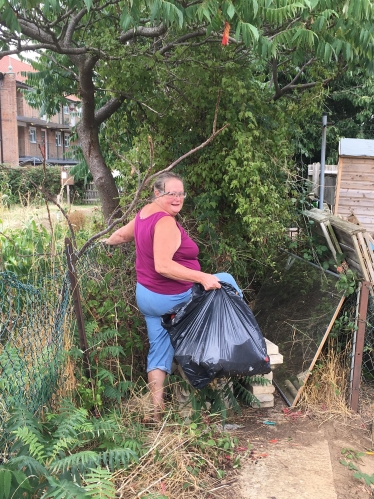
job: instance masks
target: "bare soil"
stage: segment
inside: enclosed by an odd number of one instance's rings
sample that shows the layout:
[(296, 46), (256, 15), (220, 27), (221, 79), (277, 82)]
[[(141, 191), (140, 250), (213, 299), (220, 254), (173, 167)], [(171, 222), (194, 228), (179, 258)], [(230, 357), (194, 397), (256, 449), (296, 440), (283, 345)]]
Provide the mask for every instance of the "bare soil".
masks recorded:
[[(242, 426), (229, 433), (239, 439), (238, 450), (242, 454), (240, 468), (229, 472), (227, 478), (227, 498), (247, 499), (367, 499), (374, 496), (371, 487), (366, 485), (362, 479), (353, 478), (355, 471), (341, 464), (342, 459), (352, 463), (363, 473), (374, 476), (374, 454), (364, 454), (373, 450), (372, 426), (374, 415), (372, 404), (374, 390), (370, 387), (362, 392), (360, 414), (353, 413), (345, 415), (326, 413), (322, 410), (314, 412), (295, 409), (290, 410), (279, 395), (275, 393), (275, 407), (266, 409), (243, 409), (242, 414), (232, 418), (226, 423)], [(351, 449), (352, 459), (347, 459), (345, 449)], [(263, 422), (275, 423), (270, 425)]]

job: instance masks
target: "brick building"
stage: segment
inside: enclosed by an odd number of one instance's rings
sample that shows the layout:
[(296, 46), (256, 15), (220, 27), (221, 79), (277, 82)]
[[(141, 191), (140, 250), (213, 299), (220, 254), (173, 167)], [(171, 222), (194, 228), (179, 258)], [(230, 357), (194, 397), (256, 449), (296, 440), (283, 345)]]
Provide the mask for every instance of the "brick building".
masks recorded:
[(0, 59), (0, 163), (14, 166), (30, 164), (40, 164), (45, 159), (48, 164), (63, 165), (69, 166), (78, 163), (72, 156), (70, 138), (71, 130), (79, 116), (79, 100), (73, 96), (68, 97), (68, 105), (62, 106), (59, 112), (54, 117), (40, 116), (39, 110), (31, 108), (24, 97), (24, 93), (31, 88), (25, 84), (26, 77), (22, 76), (21, 72), (34, 72), (32, 66), (8, 55)]

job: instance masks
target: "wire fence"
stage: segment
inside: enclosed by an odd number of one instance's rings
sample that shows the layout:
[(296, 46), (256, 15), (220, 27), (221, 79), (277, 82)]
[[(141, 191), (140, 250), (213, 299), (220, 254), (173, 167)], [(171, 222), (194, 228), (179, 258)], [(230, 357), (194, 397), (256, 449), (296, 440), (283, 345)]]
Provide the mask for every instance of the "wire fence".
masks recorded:
[[(23, 278), (11, 272), (0, 272), (0, 445), (4, 439), (4, 427), (12, 408), (17, 405), (25, 405), (31, 412), (36, 412), (48, 402), (56, 391), (58, 381), (60, 377), (65, 353), (64, 337), (71, 329), (70, 316), (70, 282), (68, 277), (66, 258), (62, 257), (53, 269), (36, 269)], [(120, 266), (133, 262), (133, 253), (127, 250), (111, 255), (101, 244), (95, 244), (77, 261), (76, 268), (81, 288), (90, 280), (102, 282), (108, 271), (107, 261), (108, 257)], [(346, 301), (337, 319), (331, 334), (335, 334), (342, 348), (352, 340), (357, 310), (357, 297), (354, 293)], [(368, 310), (362, 368), (362, 383), (374, 383), (374, 299), (370, 294)], [(351, 360), (347, 359), (347, 368)]]
[(47, 275), (41, 275), (37, 272), (31, 273), (25, 278), (18, 277), (12, 272), (0, 272), (0, 442), (3, 436), (4, 425), (9, 416), (9, 412), (15, 405), (24, 405), (32, 412), (36, 411), (48, 401), (55, 390), (61, 367), (64, 353), (64, 327), (66, 314), (69, 304), (69, 284), (66, 274), (60, 268)]
[(367, 383), (374, 383), (374, 300), (373, 296), (369, 293), (369, 299), (367, 315), (366, 322), (366, 326), (364, 347), (362, 367), (362, 380)]

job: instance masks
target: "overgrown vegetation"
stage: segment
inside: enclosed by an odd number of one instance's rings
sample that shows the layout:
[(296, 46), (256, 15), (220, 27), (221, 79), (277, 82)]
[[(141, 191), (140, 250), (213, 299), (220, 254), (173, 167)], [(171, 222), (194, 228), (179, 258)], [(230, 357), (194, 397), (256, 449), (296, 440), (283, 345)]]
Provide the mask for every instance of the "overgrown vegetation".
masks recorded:
[[(23, 206), (27, 206), (31, 204), (39, 205), (44, 204), (45, 195), (41, 192), (40, 188), (42, 188), (52, 196), (56, 198), (62, 192), (61, 181), (61, 168), (57, 166), (46, 166), (41, 165), (39, 166), (11, 168), (0, 167), (0, 206), (7, 207), (16, 204), (20, 204)], [(83, 181), (78, 179), (76, 184), (71, 187), (71, 198), (78, 204), (83, 195), (84, 189)]]
[[(167, 390), (167, 410), (162, 429), (145, 427), (143, 422), (152, 410), (144, 380), (146, 335), (144, 325), (134, 305), (134, 249), (130, 246), (110, 252), (98, 242), (80, 260), (77, 267), (83, 304), (91, 367), (90, 378), (84, 368), (78, 337), (65, 343), (73, 344), (68, 353), (67, 366), (62, 372), (59, 384), (59, 396), (53, 398), (53, 403), (45, 412), (32, 414), (24, 405), (19, 406), (20, 397), (12, 397), (11, 393), (24, 389), (15, 382), (12, 386), (4, 385), (10, 414), (1, 413), (3, 427), (2, 442), (7, 441), (5, 458), (0, 467), (0, 480), (2, 499), (41, 498), (113, 498), (116, 493), (127, 498), (133, 490), (147, 489), (149, 494), (180, 493), (184, 498), (196, 497), (212, 488), (224, 477), (226, 470), (240, 466), (235, 439), (224, 433), (221, 424), (227, 418), (229, 409), (240, 410), (239, 400), (250, 405), (257, 401), (248, 389), (249, 379), (237, 379), (196, 391), (176, 374), (170, 377), (170, 385)], [(50, 252), (51, 238), (33, 221), (29, 221), (24, 228), (9, 232), (6, 239), (12, 248), (24, 251), (23, 265), (11, 267), (13, 260), (20, 260), (18, 254), (3, 253), (3, 264), (6, 269), (16, 270), (18, 275), (30, 276), (31, 271), (43, 268), (37, 263), (58, 256)], [(57, 222), (53, 227), (55, 251), (62, 250), (61, 238), (67, 229)], [(86, 238), (90, 230), (87, 226), (76, 233), (78, 242)], [(183, 400), (177, 399), (176, 386), (181, 386), (187, 395)], [(66, 328), (65, 335), (77, 334), (76, 328)], [(46, 252), (42, 258), (34, 254), (37, 248)], [(26, 241), (23, 247), (17, 247), (17, 240)], [(69, 395), (69, 400), (61, 401), (61, 394)], [(188, 419), (182, 415), (185, 408), (189, 411)], [(259, 378), (251, 381), (267, 382)], [(52, 363), (50, 369), (58, 369)]]

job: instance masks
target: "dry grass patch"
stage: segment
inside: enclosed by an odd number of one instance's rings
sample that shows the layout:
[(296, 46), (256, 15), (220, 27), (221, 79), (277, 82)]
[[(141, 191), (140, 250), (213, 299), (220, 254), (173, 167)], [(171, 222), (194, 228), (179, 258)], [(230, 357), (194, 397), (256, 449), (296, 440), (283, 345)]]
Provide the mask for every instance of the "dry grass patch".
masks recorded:
[[(232, 464), (235, 460), (234, 452), (236, 444), (231, 436), (219, 431), (219, 426), (215, 424), (213, 417), (210, 423), (199, 423), (183, 422), (173, 408), (171, 403), (162, 422), (144, 426), (146, 432), (144, 447), (148, 449), (140, 458), (138, 463), (134, 463), (126, 470), (121, 470), (114, 474), (118, 498), (126, 499), (145, 498), (164, 499), (198, 499), (207, 497), (214, 498), (227, 497), (228, 488), (233, 492), (233, 485), (225, 480), (225, 470), (232, 469)], [(150, 414), (150, 402), (148, 393), (144, 396), (133, 394), (130, 400), (123, 408), (124, 427), (131, 424), (141, 424), (142, 419)]]
[(348, 404), (349, 376), (350, 370), (347, 362), (349, 357), (346, 351), (338, 353), (332, 341), (328, 344), (328, 351), (324, 356), (322, 355), (309, 377), (300, 399), (299, 405), (304, 409), (311, 411), (313, 414), (326, 416), (326, 414), (331, 415), (348, 416), (351, 412)]

